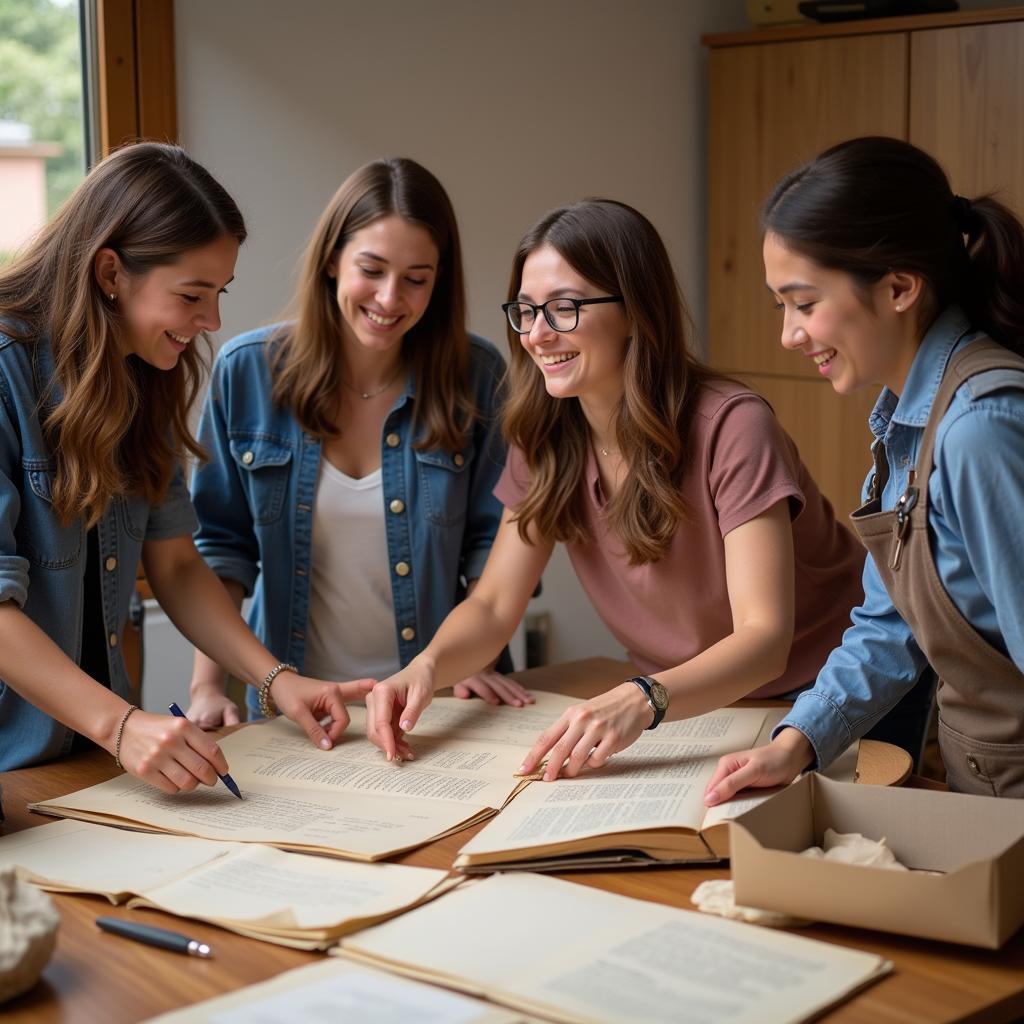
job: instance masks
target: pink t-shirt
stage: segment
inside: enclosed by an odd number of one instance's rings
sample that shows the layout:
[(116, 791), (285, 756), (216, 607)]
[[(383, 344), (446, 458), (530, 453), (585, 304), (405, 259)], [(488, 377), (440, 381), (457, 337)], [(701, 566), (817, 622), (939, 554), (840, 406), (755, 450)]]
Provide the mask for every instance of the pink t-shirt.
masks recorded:
[[(734, 383), (719, 380), (702, 389), (692, 422), (690, 442), (695, 451), (681, 489), (690, 519), (681, 523), (665, 556), (656, 563), (630, 567), (623, 543), (607, 528), (602, 511), (604, 503), (594, 452), (587, 455), (585, 517), (591, 541), (566, 544), (573, 567), (599, 615), (642, 672), (650, 673), (684, 663), (732, 632), (723, 537), (733, 529), (757, 517), (781, 499), (789, 498), (795, 551), (795, 633), (785, 674), (752, 693), (757, 696), (776, 696), (812, 681), (849, 624), (851, 608), (863, 599), (861, 580), (865, 554), (851, 532), (836, 521), (830, 504), (824, 499), (801, 461), (796, 447), (762, 398)], [(514, 510), (528, 490), (529, 474), (521, 452), (513, 447), (494, 493), (505, 506)]]

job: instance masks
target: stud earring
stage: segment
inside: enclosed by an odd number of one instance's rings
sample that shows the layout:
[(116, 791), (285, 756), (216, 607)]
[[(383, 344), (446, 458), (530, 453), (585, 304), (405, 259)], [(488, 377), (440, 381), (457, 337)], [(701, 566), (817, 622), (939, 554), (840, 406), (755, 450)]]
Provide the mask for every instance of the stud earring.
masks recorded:
[(109, 293), (109, 298), (112, 302), (116, 300), (116, 293), (111, 292), (113, 293)]
[(902, 312), (904, 308), (903, 304), (899, 304), (895, 306), (895, 310), (898, 312)]

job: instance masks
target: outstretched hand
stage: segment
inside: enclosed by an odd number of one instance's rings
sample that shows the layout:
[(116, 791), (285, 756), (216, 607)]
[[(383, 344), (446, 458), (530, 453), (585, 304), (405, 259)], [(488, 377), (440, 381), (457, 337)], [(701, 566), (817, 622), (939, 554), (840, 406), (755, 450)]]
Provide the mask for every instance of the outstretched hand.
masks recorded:
[[(330, 750), (351, 721), (345, 706), (346, 702), (364, 700), (373, 688), (376, 680), (364, 679), (346, 682), (332, 682), (314, 679), (286, 671), (279, 674), (272, 683), (270, 695), (279, 710), (302, 728), (313, 744), (324, 750)], [(326, 729), (319, 723), (326, 718), (331, 718)]]
[(603, 694), (584, 703), (568, 708), (551, 727), (542, 732), (528, 753), (520, 769), (521, 774), (532, 774), (547, 755), (547, 764), (543, 777), (544, 781), (553, 781), (561, 775), (567, 777), (577, 776), (584, 766), (602, 767), (614, 753), (631, 745), (651, 723), (653, 712), (642, 691), (633, 682), (626, 682)]
[(723, 756), (719, 760), (718, 765), (705, 791), (704, 802), (708, 807), (730, 800), (740, 790), (751, 787), (764, 788), (788, 784), (814, 760), (814, 751), (806, 737), (796, 729), (786, 728), (768, 745)]

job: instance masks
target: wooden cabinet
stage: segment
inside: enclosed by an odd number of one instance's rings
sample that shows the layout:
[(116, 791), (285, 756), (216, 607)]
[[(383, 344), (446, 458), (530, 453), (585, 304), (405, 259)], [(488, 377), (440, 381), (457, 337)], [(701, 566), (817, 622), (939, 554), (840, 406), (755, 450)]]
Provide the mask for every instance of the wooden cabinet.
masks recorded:
[(993, 190), (1019, 212), (1024, 211), (1024, 7), (998, 9), (710, 36), (708, 151), (708, 303), (709, 359), (712, 365), (740, 377), (767, 397), (797, 444), (812, 474), (841, 517), (855, 507), (870, 463), (867, 418), (876, 394), (863, 392), (852, 398), (836, 395), (805, 358), (783, 350), (778, 340), (782, 321), (765, 289), (758, 216), (771, 186), (784, 174), (833, 143), (859, 135), (878, 134), (907, 139), (932, 153), (948, 172), (955, 191), (970, 196)]

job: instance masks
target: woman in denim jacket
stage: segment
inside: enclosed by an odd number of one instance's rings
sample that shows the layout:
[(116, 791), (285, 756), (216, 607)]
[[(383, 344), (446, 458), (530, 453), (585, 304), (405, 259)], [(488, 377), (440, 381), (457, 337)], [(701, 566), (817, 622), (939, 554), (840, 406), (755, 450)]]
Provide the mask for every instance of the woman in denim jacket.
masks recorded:
[[(254, 593), (250, 624), (257, 635), (299, 669), (345, 679), (388, 677), (418, 654), (447, 614), (480, 575), (500, 519), (501, 506), (492, 493), (506, 456), (495, 416), (504, 364), (491, 344), (465, 332), (463, 279), (457, 226), (449, 198), (435, 176), (410, 159), (381, 159), (360, 168), (342, 184), (323, 214), (308, 246), (293, 319), (237, 337), (219, 352), (200, 426), (200, 440), (214, 455), (193, 477), (193, 498), (200, 522), (196, 546), (238, 602)], [(238, 710), (227, 696), (224, 669), (197, 651), (189, 717), (206, 728), (238, 721)], [(465, 680), (454, 692), (520, 705), (533, 699), (518, 683), (490, 670)], [(259, 715), (259, 705), (249, 698), (250, 717)]]
[(744, 786), (784, 784), (807, 766), (823, 767), (902, 698), (927, 662), (938, 676), (939, 743), (950, 789), (986, 795), (1024, 797), (1024, 550), (1020, 522), (1024, 491), (1024, 223), (990, 195), (972, 201), (953, 194), (943, 169), (927, 154), (904, 141), (868, 137), (841, 143), (781, 180), (763, 213), (765, 277), (783, 312), (782, 345), (812, 359), (839, 395), (881, 382), (884, 386), (870, 417), (874, 462), (864, 505), (850, 517), (869, 553), (864, 574), (865, 599), (810, 690), (800, 696), (769, 746), (724, 757), (707, 793), (708, 803), (722, 801)]
[[(201, 362), (194, 343), (219, 326), (218, 297), (231, 279), (245, 227), (235, 202), (209, 174), (174, 145), (142, 144), (124, 148), (99, 164), (15, 262), (0, 273), (0, 770), (18, 768), (67, 754), (90, 741), (106, 748), (125, 769), (170, 794), (215, 782), (229, 769), (219, 748), (193, 724), (136, 709), (119, 646), (140, 556), (156, 598), (180, 630), (251, 684), (273, 675), (276, 660), (248, 631), (226, 593), (197, 553), (190, 536), (196, 521), (182, 480), (181, 461), (202, 452), (187, 426)], [(323, 747), (348, 724), (342, 697), (363, 695), (366, 687), (340, 687), (294, 676), (275, 687), (275, 700)], [(317, 722), (328, 715), (334, 720), (327, 733)]]

